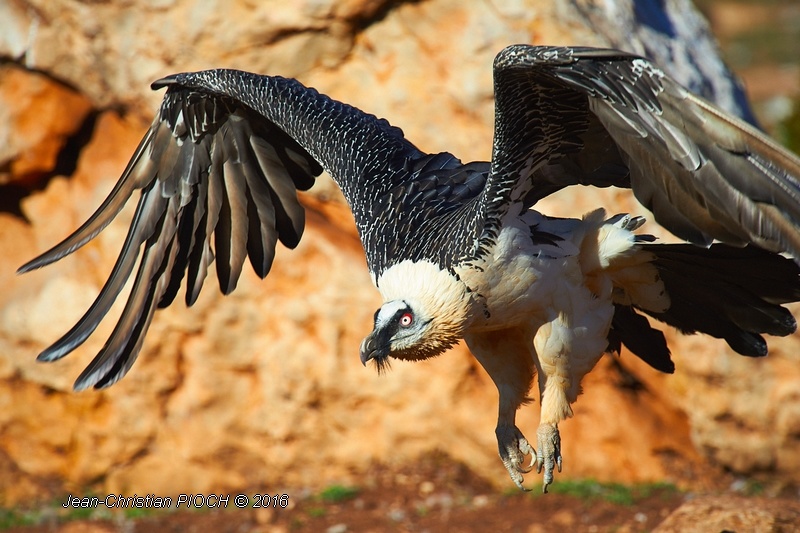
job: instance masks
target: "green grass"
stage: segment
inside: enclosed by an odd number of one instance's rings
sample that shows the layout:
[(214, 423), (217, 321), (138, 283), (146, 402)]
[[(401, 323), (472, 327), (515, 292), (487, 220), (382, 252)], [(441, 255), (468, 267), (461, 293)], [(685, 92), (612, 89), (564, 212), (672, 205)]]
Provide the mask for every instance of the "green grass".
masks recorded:
[(800, 96), (793, 101), (794, 108), (791, 116), (788, 117), (784, 122), (780, 124), (778, 128), (782, 138), (781, 140), (787, 145), (787, 147), (796, 153), (800, 153)]
[(359, 489), (355, 487), (348, 487), (340, 485), (332, 485), (322, 490), (319, 496), (322, 501), (329, 503), (337, 503), (353, 499), (360, 493)]
[(39, 523), (39, 513), (19, 511), (12, 509), (0, 509), (0, 530), (9, 529), (13, 527), (33, 526)]
[[(618, 483), (602, 483), (591, 479), (573, 480), (568, 480), (558, 480), (547, 488), (550, 493), (570, 496), (584, 500), (602, 500), (619, 505), (629, 506), (656, 493), (662, 493), (666, 495), (672, 495), (679, 491), (674, 485), (667, 483), (654, 483), (627, 485)], [(540, 496), (539, 492), (533, 491), (534, 496)]]
[[(16, 527), (34, 526), (46, 523), (64, 523), (81, 520), (108, 520), (114, 516), (114, 512), (102, 506), (95, 508), (72, 507), (64, 508), (62, 504), (65, 498), (42, 503), (38, 508), (29, 509), (0, 508), (0, 531)], [(120, 510), (126, 519), (136, 519), (166, 514), (172, 509), (146, 508), (125, 508)]]
[(760, 496), (764, 495), (766, 488), (764, 484), (760, 481), (753, 479), (748, 479), (744, 481), (744, 485), (740, 492), (745, 496)]
[(319, 518), (323, 517), (327, 514), (327, 510), (322, 507), (312, 507), (307, 509), (307, 513), (310, 517), (315, 518)]
[(53, 500), (52, 502), (46, 503), (39, 507), (34, 509), (24, 509), (0, 508), (0, 531), (14, 527), (34, 526), (41, 524), (46, 521), (52, 521), (63, 522), (96, 518), (97, 513), (97, 509), (81, 508), (71, 508), (64, 509), (61, 505), (61, 501), (57, 500)]

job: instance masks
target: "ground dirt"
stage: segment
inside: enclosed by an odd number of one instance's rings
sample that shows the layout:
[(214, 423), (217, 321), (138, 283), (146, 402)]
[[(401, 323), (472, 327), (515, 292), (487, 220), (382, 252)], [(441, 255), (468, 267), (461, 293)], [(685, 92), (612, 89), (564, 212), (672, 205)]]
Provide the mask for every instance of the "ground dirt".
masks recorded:
[[(136, 517), (118, 511), (107, 518), (82, 519), (61, 509), (56, 503), (31, 526), (12, 525), (6, 532), (25, 533), (54, 532), (124, 533), (213, 531), (224, 532), (285, 532), (316, 531), (334, 533), (370, 531), (425, 532), (468, 531), (540, 532), (559, 531), (590, 532), (627, 532), (652, 531), (683, 503), (700, 494), (663, 484), (628, 487), (557, 479), (549, 495), (540, 494), (537, 476), (529, 475), (530, 493), (519, 492), (509, 483), (509, 489), (497, 489), (466, 467), (442, 454), (431, 454), (412, 464), (396, 468), (378, 466), (365, 477), (363, 487), (333, 487), (315, 494), (307, 490), (273, 490), (268, 493), (288, 493), (287, 505), (256, 509), (237, 509), (233, 503), (233, 493), (226, 509), (210, 510), (154, 511)], [(749, 490), (764, 493), (764, 486), (752, 481), (744, 482), (724, 473), (705, 472), (702, 493), (740, 495)], [(774, 498), (797, 502), (797, 487), (783, 487)], [(800, 522), (792, 526), (800, 530)]]

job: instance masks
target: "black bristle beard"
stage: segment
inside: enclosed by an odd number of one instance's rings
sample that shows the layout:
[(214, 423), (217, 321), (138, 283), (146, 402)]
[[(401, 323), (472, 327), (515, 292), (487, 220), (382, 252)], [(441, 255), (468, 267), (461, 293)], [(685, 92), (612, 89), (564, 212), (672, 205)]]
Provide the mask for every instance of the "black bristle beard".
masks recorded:
[(383, 375), (388, 372), (391, 368), (391, 364), (388, 355), (384, 357), (377, 357), (373, 359), (375, 368), (378, 374), (379, 375)]

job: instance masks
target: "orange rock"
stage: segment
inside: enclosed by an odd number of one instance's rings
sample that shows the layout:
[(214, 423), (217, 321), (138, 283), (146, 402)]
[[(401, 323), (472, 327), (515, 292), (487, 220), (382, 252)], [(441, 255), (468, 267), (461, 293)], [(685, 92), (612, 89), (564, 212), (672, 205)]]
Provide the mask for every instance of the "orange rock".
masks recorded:
[(14, 182), (29, 186), (34, 184), (39, 177), (54, 170), (57, 157), (68, 137), (78, 130), (91, 109), (89, 101), (78, 93), (37, 73), (29, 72), (15, 66), (6, 65), (0, 67), (0, 139), (0, 167), (6, 166), (10, 172), (0, 174), (0, 184)]
[(800, 503), (788, 499), (776, 500), (767, 498), (704, 496), (689, 500), (678, 508), (653, 530), (654, 533), (702, 533), (712, 531), (749, 531), (768, 532), (796, 531), (800, 521)]

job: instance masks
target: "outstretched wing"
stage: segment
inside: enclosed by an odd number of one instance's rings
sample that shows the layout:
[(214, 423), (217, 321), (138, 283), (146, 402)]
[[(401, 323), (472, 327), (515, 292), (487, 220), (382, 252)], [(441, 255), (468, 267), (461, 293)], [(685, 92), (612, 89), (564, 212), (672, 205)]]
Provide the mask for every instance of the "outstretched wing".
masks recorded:
[(752, 243), (772, 251), (787, 252), (800, 259), (800, 159), (742, 121), (728, 115), (690, 93), (644, 58), (613, 50), (515, 45), (504, 49), (495, 60), (496, 120), (492, 167), (484, 210), (488, 236), (510, 205), (519, 202), (528, 208), (541, 198), (571, 184), (629, 187), (639, 201), (654, 213), (655, 220), (676, 235), (695, 244), (709, 245), (714, 239), (736, 245)]
[(264, 278), (271, 268), (278, 239), (290, 249), (298, 244), (304, 228), (304, 211), (297, 198), (297, 190), (307, 190), (325, 167), (337, 179), (362, 226), (370, 208), (370, 197), (400, 184), (409, 178), (408, 163), (424, 155), (405, 140), (400, 130), (379, 119), (306, 88), (294, 80), (223, 70), (173, 76), (155, 83), (154, 88), (168, 86), (161, 108), (114, 189), (91, 218), (64, 241), (19, 269), (21, 273), (52, 263), (81, 247), (106, 227), (138, 189), (142, 192), (131, 225), (111, 275), (91, 307), (71, 330), (38, 356), (47, 362), (63, 357), (85, 341), (107, 313), (133, 271), (137, 267), (132, 290), (120, 319), (104, 347), (76, 382), (75, 389), (107, 387), (121, 378), (134, 363), (156, 308), (171, 304), (185, 278), (187, 304), (191, 305), (199, 295), (208, 269), (214, 261), (221, 291), (226, 294), (234, 290), (247, 257), (258, 275)]

